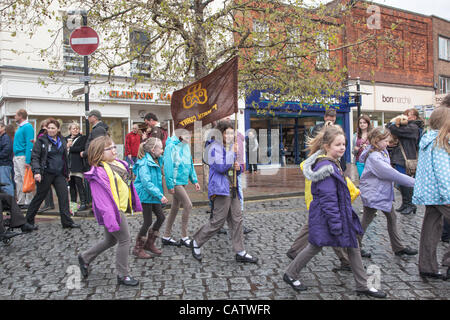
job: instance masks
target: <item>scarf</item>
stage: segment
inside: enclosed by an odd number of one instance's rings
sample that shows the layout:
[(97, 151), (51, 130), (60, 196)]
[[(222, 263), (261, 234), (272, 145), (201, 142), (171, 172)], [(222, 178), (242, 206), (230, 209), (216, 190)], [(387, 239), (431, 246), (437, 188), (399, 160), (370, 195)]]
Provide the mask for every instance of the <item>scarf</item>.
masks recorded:
[(60, 148), (62, 144), (61, 140), (59, 136), (58, 135), (56, 140), (55, 140), (47, 134), (47, 136), (51, 143), (57, 147), (57, 149), (61, 149)]

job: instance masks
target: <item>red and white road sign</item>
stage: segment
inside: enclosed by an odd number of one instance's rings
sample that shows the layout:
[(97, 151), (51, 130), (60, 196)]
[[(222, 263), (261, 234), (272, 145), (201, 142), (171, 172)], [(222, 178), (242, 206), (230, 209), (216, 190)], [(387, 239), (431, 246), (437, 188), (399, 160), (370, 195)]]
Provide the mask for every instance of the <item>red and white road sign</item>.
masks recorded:
[(99, 39), (98, 35), (95, 30), (91, 28), (86, 26), (82, 26), (82, 27), (75, 29), (72, 33), (70, 37), (70, 45), (73, 50), (80, 55), (86, 56), (92, 54), (98, 47), (99, 43)]

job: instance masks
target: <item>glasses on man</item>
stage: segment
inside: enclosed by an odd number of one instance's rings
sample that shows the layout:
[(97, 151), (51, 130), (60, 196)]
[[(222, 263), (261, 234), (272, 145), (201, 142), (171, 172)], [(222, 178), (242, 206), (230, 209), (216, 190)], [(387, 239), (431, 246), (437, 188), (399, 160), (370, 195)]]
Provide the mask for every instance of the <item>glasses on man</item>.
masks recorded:
[(114, 145), (109, 147), (104, 149), (104, 151), (110, 151), (115, 150), (118, 148), (116, 147), (118, 146)]

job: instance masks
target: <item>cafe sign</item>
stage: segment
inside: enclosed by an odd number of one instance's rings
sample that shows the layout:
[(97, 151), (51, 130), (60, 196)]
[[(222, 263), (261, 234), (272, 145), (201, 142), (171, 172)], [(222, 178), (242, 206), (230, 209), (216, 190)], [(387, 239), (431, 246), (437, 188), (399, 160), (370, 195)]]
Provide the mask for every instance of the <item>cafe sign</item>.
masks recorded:
[(128, 91), (110, 90), (108, 94), (111, 99), (131, 100), (148, 101), (165, 101), (170, 102), (171, 98), (171, 94), (159, 93), (140, 91)]

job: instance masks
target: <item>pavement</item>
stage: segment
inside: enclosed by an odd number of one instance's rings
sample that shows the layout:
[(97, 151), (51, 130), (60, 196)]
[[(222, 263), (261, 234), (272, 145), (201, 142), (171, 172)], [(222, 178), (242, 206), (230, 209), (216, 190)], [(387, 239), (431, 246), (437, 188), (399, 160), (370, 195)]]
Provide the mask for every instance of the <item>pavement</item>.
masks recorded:
[[(118, 286), (116, 282), (114, 249), (110, 249), (99, 256), (91, 264), (91, 272), (87, 280), (81, 280), (77, 260), (78, 253), (91, 247), (103, 237), (103, 228), (98, 226), (94, 218), (75, 216), (74, 220), (82, 225), (81, 229), (62, 229), (58, 217), (40, 216), (38, 231), (16, 237), (10, 246), (0, 245), (0, 300), (24, 300), (35, 299), (58, 300), (109, 300), (114, 299), (137, 300), (191, 300), (199, 302), (209, 300), (373, 300), (369, 298), (357, 296), (354, 291), (355, 285), (351, 272), (332, 271), (340, 264), (331, 248), (326, 248), (309, 262), (301, 274), (301, 280), (309, 289), (298, 294), (281, 279), (290, 261), (285, 254), (308, 217), (302, 195), (264, 200), (245, 200), (244, 225), (255, 230), (245, 236), (245, 247), (249, 253), (259, 258), (258, 264), (240, 264), (236, 262), (228, 235), (216, 234), (202, 247), (203, 259), (201, 264), (192, 257), (190, 249), (183, 247), (162, 246), (163, 254), (147, 260), (137, 260), (131, 254), (129, 259), (130, 273), (141, 282), (137, 287)], [(373, 254), (371, 259), (364, 258), (363, 262), (374, 284), (378, 281), (390, 300), (448, 300), (450, 293), (450, 281), (422, 279), (418, 273), (418, 256), (398, 257), (393, 254), (389, 241), (385, 217), (380, 213), (368, 229), (363, 242), (363, 248)], [(417, 214), (409, 216), (398, 215), (399, 234), (404, 244), (413, 248), (418, 248), (424, 207), (419, 207)], [(198, 206), (193, 209), (187, 230), (191, 235), (210, 218), (206, 206)], [(142, 223), (142, 214), (136, 213), (128, 216), (131, 238), (134, 239)], [(181, 213), (176, 218), (172, 235), (177, 239), (180, 235)], [(439, 263), (449, 243), (440, 242), (437, 251)], [(358, 197), (354, 204), (355, 211), (359, 212), (362, 203)], [(160, 238), (156, 246), (161, 247)], [(398, 191), (395, 198), (400, 199)], [(397, 200), (395, 207), (400, 206)]]

